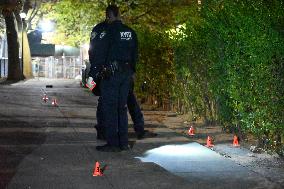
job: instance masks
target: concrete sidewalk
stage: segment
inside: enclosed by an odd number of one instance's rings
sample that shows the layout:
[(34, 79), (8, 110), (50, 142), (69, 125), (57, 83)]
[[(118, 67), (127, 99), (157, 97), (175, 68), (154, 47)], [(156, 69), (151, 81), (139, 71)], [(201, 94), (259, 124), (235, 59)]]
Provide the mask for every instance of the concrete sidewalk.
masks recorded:
[[(66, 189), (87, 189), (91, 188), (106, 189), (168, 189), (175, 188), (179, 189), (198, 188), (204, 189), (221, 188), (281, 188), (245, 168), (240, 166), (197, 143), (189, 143), (188, 139), (178, 135), (171, 130), (162, 125), (146, 125), (147, 129), (158, 133), (158, 137), (136, 141), (133, 134), (133, 129), (130, 129), (129, 139), (134, 145), (132, 150), (118, 153), (108, 153), (95, 151), (95, 146), (104, 143), (96, 140), (96, 133), (93, 127), (96, 121), (96, 113), (97, 99), (85, 89), (80, 88), (78, 80), (56, 80), (35, 79), (8, 85), (0, 84), (0, 188), (13, 188), (47, 189), (52, 188)], [(103, 165), (108, 165), (103, 177), (93, 177), (92, 173), (97, 160)], [(49, 98), (49, 103), (43, 103), (42, 98), (45, 91)], [(53, 98), (57, 99), (59, 106), (54, 108), (50, 103)], [(46, 88), (46, 85), (53, 85), (53, 88)]]

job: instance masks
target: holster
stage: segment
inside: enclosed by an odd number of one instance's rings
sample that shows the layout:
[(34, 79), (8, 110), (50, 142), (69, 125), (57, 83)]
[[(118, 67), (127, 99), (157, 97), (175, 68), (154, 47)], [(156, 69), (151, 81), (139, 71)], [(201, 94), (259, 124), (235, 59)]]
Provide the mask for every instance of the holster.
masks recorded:
[(130, 70), (131, 70), (131, 68), (130, 63), (126, 62), (123, 62), (114, 61), (110, 62), (108, 66), (103, 66), (102, 70), (99, 72), (98, 77), (102, 79), (107, 79), (112, 76), (117, 72), (124, 73), (122, 72), (126, 72)]

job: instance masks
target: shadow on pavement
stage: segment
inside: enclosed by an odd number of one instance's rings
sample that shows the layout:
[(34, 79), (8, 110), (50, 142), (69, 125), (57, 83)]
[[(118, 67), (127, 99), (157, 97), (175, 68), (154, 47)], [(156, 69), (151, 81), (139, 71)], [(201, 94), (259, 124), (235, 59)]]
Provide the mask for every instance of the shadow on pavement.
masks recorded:
[[(0, 188), (6, 188), (14, 176), (17, 172), (17, 168), (24, 158), (31, 153), (42, 144), (43, 144), (46, 138), (46, 134), (42, 132), (24, 132), (19, 129), (13, 129), (14, 126), (19, 128), (25, 126), (23, 125), (28, 125), (26, 122), (22, 122), (20, 121), (16, 122), (14, 121), (12, 122), (0, 120), (0, 178)], [(29, 124), (29, 127), (36, 127), (36, 125), (31, 125)], [(4, 129), (3, 126), (7, 126)]]

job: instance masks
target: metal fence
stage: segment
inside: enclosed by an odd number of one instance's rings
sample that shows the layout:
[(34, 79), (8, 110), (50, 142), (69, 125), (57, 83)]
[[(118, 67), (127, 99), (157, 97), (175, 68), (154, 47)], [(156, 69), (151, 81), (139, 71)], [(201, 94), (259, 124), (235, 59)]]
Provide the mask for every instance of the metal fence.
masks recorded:
[(8, 58), (0, 58), (0, 78), (5, 77), (7, 77), (8, 73)]
[(39, 57), (34, 57), (32, 61), (33, 69), (33, 74), (35, 77), (56, 78), (74, 79), (75, 78), (79, 75), (81, 75), (82, 65), (81, 60), (80, 62), (80, 57), (45, 57), (47, 58)]
[[(37, 77), (54, 78), (58, 78), (73, 79), (82, 74), (82, 64), (79, 57), (63, 57), (65, 58), (57, 57), (47, 57), (45, 58), (39, 57), (35, 58), (33, 58), (32, 63), (33, 76)], [(2, 58), (4, 57), (0, 58), (0, 78), (7, 77), (8, 75), (8, 58)]]

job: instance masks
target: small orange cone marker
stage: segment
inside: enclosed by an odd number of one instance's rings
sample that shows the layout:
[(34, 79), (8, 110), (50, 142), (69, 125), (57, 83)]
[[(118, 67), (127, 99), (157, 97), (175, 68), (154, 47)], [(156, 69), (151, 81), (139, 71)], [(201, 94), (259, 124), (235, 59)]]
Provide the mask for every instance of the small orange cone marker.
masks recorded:
[(57, 100), (55, 99), (53, 99), (52, 104), (54, 106), (58, 106)]
[(103, 173), (106, 168), (106, 164), (103, 168), (100, 168), (100, 165), (98, 161), (97, 161), (95, 165), (94, 172), (93, 171), (93, 176), (103, 176)]
[(238, 137), (235, 135), (233, 139), (233, 146), (235, 147), (239, 147), (240, 145), (239, 144)]
[(46, 94), (45, 93), (44, 96), (42, 99), (46, 104), (48, 100), (48, 98)]
[(204, 146), (209, 147), (213, 147), (214, 146), (212, 140), (210, 136), (208, 136), (207, 140), (207, 144)]
[(193, 126), (191, 126), (188, 132), (188, 135), (192, 136), (196, 135), (194, 134), (194, 130)]

